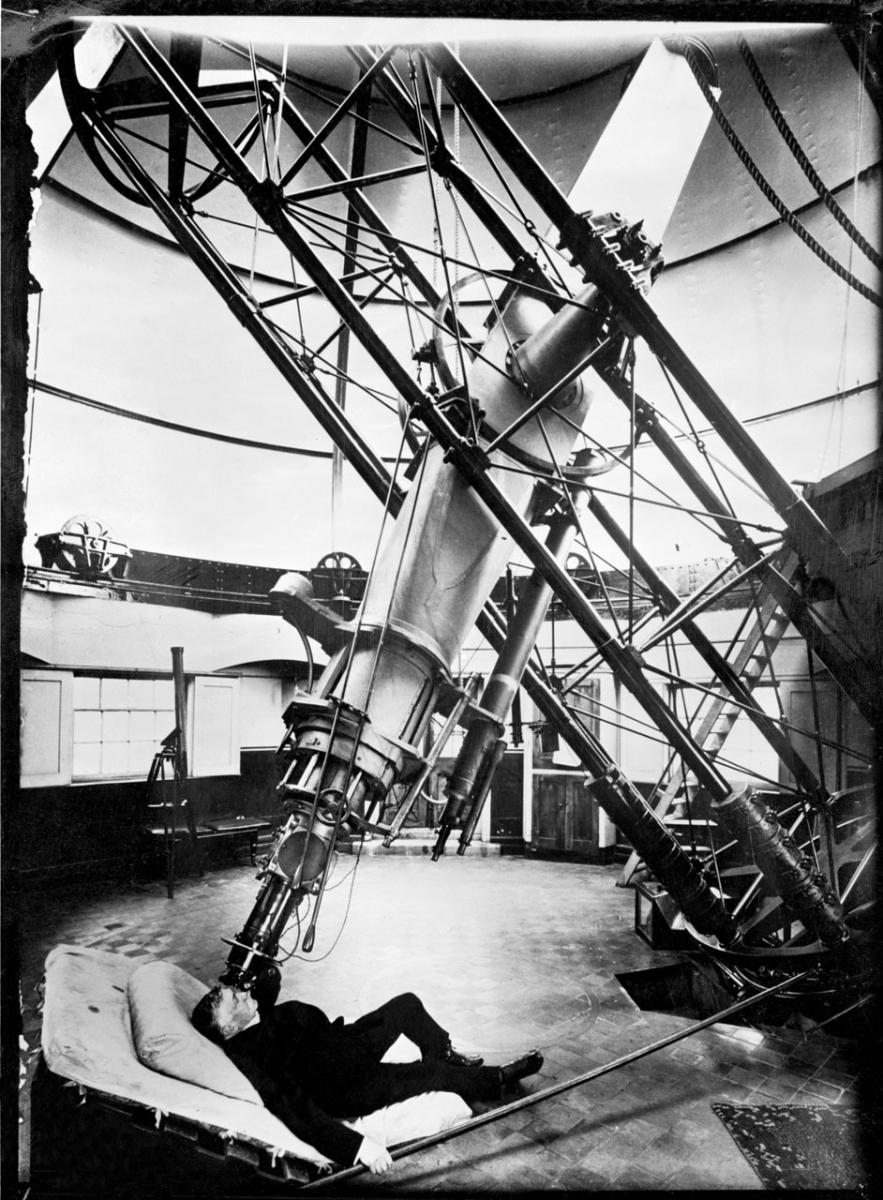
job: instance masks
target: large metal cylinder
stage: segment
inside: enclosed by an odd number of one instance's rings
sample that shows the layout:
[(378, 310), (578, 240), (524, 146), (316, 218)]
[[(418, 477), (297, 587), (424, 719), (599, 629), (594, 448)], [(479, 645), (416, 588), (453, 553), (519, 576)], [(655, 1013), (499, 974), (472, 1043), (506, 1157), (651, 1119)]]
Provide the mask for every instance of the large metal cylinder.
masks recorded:
[[(340, 793), (335, 819), (383, 795), (391, 782), (406, 778), (435, 706), (440, 679), (455, 670), (458, 653), (510, 557), (511, 540), (439, 446), (430, 446), (373, 570), (353, 634), (352, 656), (338, 681), (325, 693), (327, 712), (310, 711), (294, 737), (295, 769), (285, 784), (295, 809), (250, 922), (270, 953), (273, 947), (260, 906), (275, 907), (277, 886), (300, 887), (300, 879), (320, 863), (320, 797)], [(533, 467), (552, 474), (569, 460), (589, 406), (589, 391), (577, 370), (604, 336), (607, 305), (591, 286), (572, 304), (551, 307), (535, 294), (515, 289), (468, 373), (463, 399), (486, 447), (498, 440), (487, 469), (511, 505), (527, 520), (532, 520), (533, 480), (502, 467)], [(622, 116), (618, 108), (589, 164), (573, 187), (574, 210), (621, 211), (633, 218), (650, 214), (653, 232), (666, 224), (709, 116), (699, 89), (684, 88), (683, 64), (657, 43), (631, 82)], [(490, 739), (497, 719), (492, 716), (474, 772), (477, 791), (483, 789), (482, 763), (492, 764)], [(640, 159), (636, 182), (631, 151), (642, 121), (655, 126)], [(491, 691), (495, 708), (504, 709), (517, 685), (498, 679)], [(623, 183), (615, 189), (616, 204), (598, 200), (600, 182), (613, 183), (611, 176)], [(529, 408), (545, 397), (543, 408), (526, 419)], [(330, 857), (338, 825), (323, 847)], [(659, 79), (666, 80), (665, 96), (654, 94)], [(676, 135), (676, 153), (667, 143), (669, 129)], [(727, 925), (716, 911), (707, 924)], [(285, 920), (275, 922), (278, 937)], [(600, 174), (591, 166), (597, 156)]]
[[(437, 445), (429, 451), (384, 547), (367, 587), (359, 622), (362, 632), (387, 630), (380, 650), (370, 637), (356, 646), (350, 671), (338, 694), (346, 703), (366, 713), (371, 728), (391, 738), (417, 743), (431, 715), (439, 672), (454, 670), (456, 657), (512, 552), (511, 540)], [(532, 297), (514, 295), (469, 374), (468, 391), (484, 413), (484, 421), (495, 434), (501, 433), (529, 407), (534, 389), (545, 390), (559, 378), (559, 362), (577, 363), (598, 341), (604, 317), (600, 307), (578, 308), (575, 322), (568, 307), (553, 315), (545, 304)], [(528, 477), (498, 468), (523, 455), (552, 467), (546, 438), (559, 463), (568, 460), (589, 404), (589, 391), (580, 385), (578, 397), (569, 400), (566, 421), (558, 417), (554, 404), (541, 412), (542, 431), (535, 417), (513, 435), (511, 446), (515, 459), (499, 449), (492, 457), (491, 473), (512, 503), (529, 518), (533, 484)], [(505, 372), (511, 346), (542, 333), (542, 352), (532, 364), (532, 392)]]
[[(443, 851), (451, 830), (462, 822), (464, 826), (459, 852), (465, 852), (478, 821), (482, 804), (489, 791), (493, 772), (506, 746), (500, 740), (505, 721), (518, 690), (523, 672), (545, 617), (552, 594), (552, 589), (536, 570), (527, 580), (503, 645), (479, 702), (479, 712), (473, 719), (450, 776), (447, 791), (448, 801), (442, 815), (433, 857), (437, 859)], [(573, 510), (568, 506), (549, 518), (550, 528), (546, 545), (559, 561), (564, 561), (571, 547), (577, 526), (577, 513), (585, 504), (585, 493), (578, 490), (572, 498)]]
[(849, 930), (843, 920), (841, 907), (828, 884), (779, 823), (775, 812), (748, 786), (713, 806), (714, 814), (730, 836), (738, 838), (741, 844), (750, 847), (756, 864), (788, 909), (808, 927), (826, 946), (843, 946), (850, 938)]
[[(538, 398), (577, 368), (593, 345), (603, 301), (594, 285), (589, 285), (577, 298), (576, 304), (563, 308), (554, 322), (547, 322), (518, 345), (510, 357), (510, 374), (531, 393)], [(580, 401), (585, 393), (583, 379), (578, 378), (551, 396), (551, 405), (558, 409), (568, 408)]]

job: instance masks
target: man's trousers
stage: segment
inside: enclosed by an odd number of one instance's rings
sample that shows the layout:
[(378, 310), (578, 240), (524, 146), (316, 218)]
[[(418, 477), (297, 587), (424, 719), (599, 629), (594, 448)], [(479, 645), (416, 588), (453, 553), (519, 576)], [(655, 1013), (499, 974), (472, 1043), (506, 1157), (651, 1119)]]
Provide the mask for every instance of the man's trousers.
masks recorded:
[[(450, 1091), (459, 1095), (469, 1104), (479, 1100), (497, 1100), (500, 1095), (500, 1070), (492, 1067), (471, 1067), (447, 1063), (442, 1059), (450, 1043), (448, 1033), (430, 1016), (417, 996), (406, 992), (351, 1024), (335, 1029), (323, 1041), (320, 1057), (312, 1063), (303, 1082), (315, 1102), (331, 1115), (345, 1118), (358, 1116), (413, 1096), (433, 1091)], [(401, 1034), (414, 1042), (423, 1056), (423, 1061), (408, 1063), (384, 1063), (379, 1061)]]

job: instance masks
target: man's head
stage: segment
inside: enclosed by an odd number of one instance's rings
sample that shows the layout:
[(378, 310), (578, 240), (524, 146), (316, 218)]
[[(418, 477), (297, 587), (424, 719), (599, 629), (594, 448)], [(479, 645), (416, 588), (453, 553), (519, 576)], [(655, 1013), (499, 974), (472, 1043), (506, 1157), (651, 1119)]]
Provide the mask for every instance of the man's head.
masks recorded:
[(257, 1014), (257, 1003), (249, 991), (217, 983), (196, 1005), (190, 1018), (197, 1031), (210, 1040), (220, 1045), (246, 1027)]

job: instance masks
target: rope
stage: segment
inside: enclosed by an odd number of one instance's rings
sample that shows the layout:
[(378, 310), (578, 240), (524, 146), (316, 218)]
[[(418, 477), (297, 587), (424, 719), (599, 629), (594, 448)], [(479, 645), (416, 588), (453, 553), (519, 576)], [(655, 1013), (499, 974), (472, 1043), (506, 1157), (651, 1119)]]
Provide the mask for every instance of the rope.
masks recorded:
[[(537, 422), (555, 473), (555, 478), (561, 489), (562, 496), (570, 511), (572, 520), (577, 530), (583, 546), (588, 554), (592, 569), (600, 586), (607, 605), (609, 616), (615, 628), (616, 636), (623, 642), (623, 632), (605, 580), (597, 565), (590, 542), (585, 533), (582, 518), (575, 505), (571, 488), (567, 486), (566, 479), (540, 415), (537, 415)], [(553, 643), (552, 671), (555, 667)], [(554, 604), (550, 610), (554, 613)]]
[(37, 293), (37, 307), (35, 327), (33, 364), (33, 376), (29, 381), (27, 446), (24, 460), (23, 487), (24, 500), (27, 501), (31, 470), (34, 433), (36, 392), (39, 386), (36, 381), (38, 366), (42, 316), (42, 287)]
[[(459, 164), (461, 163), (461, 113), (460, 106), (455, 104), (453, 110), (453, 153), (455, 161)], [(455, 205), (454, 236), (454, 257), (456, 261), (459, 257), (460, 211)], [(454, 275), (454, 282), (455, 288), (459, 280), (460, 270), (455, 262)], [(455, 56), (459, 59), (460, 53), (460, 42), (455, 42), (454, 47)], [(448, 188), (450, 193), (450, 184), (447, 180)], [(452, 314), (456, 317), (456, 313)]]
[[(694, 859), (698, 858), (696, 832), (687, 783), (688, 771), (686, 761), (680, 756), (680, 772), (683, 788), (684, 801), (688, 823), (688, 835), (691, 853)], [(695, 742), (692, 725), (691, 715), (687, 708), (685, 689), (676, 685), (674, 688), (668, 687), (672, 710), (676, 716), (679, 701), (683, 712), (684, 724), (690, 736)], [(665, 654), (669, 675), (680, 674), (679, 665), (673, 659), (673, 639), (666, 638), (664, 642)], [(713, 843), (709, 837), (709, 844), (714, 851)], [(713, 860), (717, 863), (712, 852)]]
[[(425, 122), (422, 116), (419, 85), (413, 56), (409, 54), (409, 72), (414, 110), (420, 122), (420, 135), (422, 151), (426, 167), (426, 176), (431, 199), (434, 229), (438, 237), (439, 257), (445, 280), (445, 289), (454, 323), (454, 333), (463, 386), (468, 407), (473, 441), (478, 442), (478, 432), (474, 408), (470, 402), (467, 365), (459, 324), (456, 319), (457, 310), (447, 254), (444, 243), (435, 182), (431, 164), (431, 157)], [(438, 128), (437, 138), (441, 145), (441, 117), (433, 110), (436, 116)]]
[[(438, 280), (439, 261), (441, 250), (441, 237), (440, 230), (437, 223), (433, 223), (433, 250), (432, 273), (432, 284), (435, 291), (439, 293)], [(437, 76), (436, 81), (436, 90), (435, 95), (436, 107), (440, 112), (442, 101), (442, 83), (441, 76)], [(455, 310), (452, 311), (455, 316)]]
[[(280, 162), (281, 138), (285, 100), (289, 78), (288, 65), (289, 45), (287, 41), (284, 45), (281, 69), (281, 74), (277, 75), (278, 95), (277, 120), (275, 133), (273, 170), (271, 178), (281, 186), (282, 170)], [(295, 304), (301, 343), (304, 344), (304, 326), (300, 294), (295, 295)], [(292, 286), (298, 291), (296, 264), (293, 256), (289, 251), (288, 255)], [(251, 52), (254, 56), (254, 50), (252, 45)]]
[(702, 69), (691, 47), (685, 43), (684, 54), (697, 82), (705, 97), (719, 126), (737, 155), (765, 197), (792, 230), (823, 263), (852, 288), (876, 306), (883, 308), (883, 298), (856, 278), (829, 254), (782, 201), (767, 180), (751, 157), (723, 112), (703, 74)]
[(123, 408), (69, 391), (32, 378), (28, 382), (32, 390), (122, 418), (193, 436), (243, 447), (320, 459), (331, 459), (332, 451), (313, 449), (260, 441), (191, 426)]
[[(338, 702), (335, 707), (307, 828), (310, 832), (316, 822), (320, 797), (325, 783), (342, 709), (343, 699), (347, 692), (365, 613), (364, 602), (360, 607), (350, 642), (338, 692)], [(396, 482), (406, 444), (407, 422), (402, 431), (395, 467), (391, 474), (373, 557), (368, 577), (373, 579), (379, 558), (386, 524), (393, 508)], [(376, 651), (366, 692), (365, 708), (359, 712), (358, 725), (352, 740), (352, 750), (346, 765), (346, 773), (341, 791), (345, 801), (348, 796), (351, 778), (360, 744), (361, 734), (367, 720), (367, 703), (373, 686), (383, 635), (387, 631), (385, 623)], [(303, 945), (304, 953), (311, 953), (320, 904), (324, 895), (328, 869), (326, 865)], [(322, 958), (328, 957), (336, 946), (347, 920), (352, 894), (352, 884), (342, 924), (332, 945)], [(338, 812), (333, 835), (333, 846), (342, 820), (342, 812)], [(297, 761), (294, 761), (285, 776), (286, 781)], [(363, 834), (356, 866), (364, 838)], [(392, 596), (396, 596), (394, 584)]]
[(846, 233), (873, 264), (879, 268), (883, 267), (883, 257), (871, 246), (845, 213), (823, 182), (805, 153), (777, 104), (744, 37), (740, 37), (738, 43), (741, 54), (770, 115), (791, 152), (819, 197)]
[[(657, 360), (671, 391), (686, 422), (690, 431), (689, 436), (696, 448), (705, 460), (718, 490), (719, 496), (726, 509), (732, 516), (737, 515), (719, 476), (705, 443), (697, 432), (684, 404), (681, 396), (663, 360), (659, 357)], [(767, 497), (747, 481), (736, 475), (737, 479), (750, 488), (762, 499), (766, 501)], [(675, 429), (674, 422), (670, 422)]]
[[(379, 633), (366, 690), (365, 706), (366, 710), (372, 693), (381, 657), (389, 631), (392, 626), (393, 610), (398, 594), (399, 582), (404, 568), (414, 522), (417, 512), (417, 503), (425, 478), (428, 455), (424, 454), (421, 459), (417, 478), (413, 485), (414, 501), (408, 514), (407, 523), (392, 585), (384, 621)], [(408, 427), (412, 414), (409, 413), (404, 426), (401, 446), (405, 446)], [(374, 577), (373, 567), (370, 578)], [(379, 560), (375, 555), (375, 564)]]
[[(393, 511), (396, 482), (406, 446), (407, 420), (402, 430), (394, 468), (390, 476), (388, 489), (371, 563), (368, 573), (369, 579), (374, 577), (381, 550), (386, 524), (391, 514), (396, 515)], [(354, 659), (356, 646), (360, 636), (365, 610), (364, 602), (359, 608), (355, 626), (348, 650), (347, 659), (339, 690), (341, 696), (345, 695)]]
[(636, 358), (634, 340), (630, 339), (628, 346), (626, 362), (628, 367), (629, 407), (629, 470), (628, 533), (629, 548), (628, 563), (628, 638), (630, 645), (634, 638), (634, 590), (635, 578), (634, 543), (635, 521), (635, 452), (640, 435), (637, 425), (636, 412), (636, 391), (635, 376)]
[[(495, 156), (491, 154), (481, 134), (466, 110), (460, 110), (475, 143), (482, 152), (488, 164), (511, 201), (512, 207), (508, 206), (476, 177), (471, 182), (497, 207), (508, 216), (518, 221), (535, 242), (538, 250), (543, 256), (549, 268), (553, 272), (562, 292), (570, 296), (571, 290), (566, 283), (552, 254), (552, 247), (546, 238), (540, 235), (535, 225), (528, 217), (500, 168)], [(556, 248), (555, 253), (557, 258), (562, 258), (560, 253)]]

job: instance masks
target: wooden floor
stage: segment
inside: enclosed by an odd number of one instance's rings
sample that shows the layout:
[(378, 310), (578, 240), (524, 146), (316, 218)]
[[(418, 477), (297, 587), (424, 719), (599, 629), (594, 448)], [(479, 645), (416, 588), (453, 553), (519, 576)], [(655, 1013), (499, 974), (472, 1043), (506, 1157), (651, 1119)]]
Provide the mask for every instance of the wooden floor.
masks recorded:
[[(507, 857), (426, 859), (406, 856), (340, 858), (325, 901), (313, 955), (294, 954), (283, 969), (283, 998), (298, 997), (351, 1020), (399, 991), (415, 990), (462, 1048), (480, 1050), (490, 1062), (502, 1061), (537, 1045), (545, 1055), (543, 1073), (527, 1082), (528, 1091), (571, 1077), (681, 1028), (688, 1018), (639, 1010), (617, 981), (616, 974), (674, 961), (676, 954), (654, 951), (633, 932), (633, 892), (614, 887), (618, 868)], [(857, 1054), (853, 1043), (819, 1032), (806, 1039), (798, 1030), (717, 1026), (587, 1085), (398, 1163), (387, 1177), (361, 1180), (364, 1190), (458, 1193), (570, 1190), (760, 1189), (761, 1183), (711, 1109), (712, 1101), (856, 1106)], [(174, 900), (167, 900), (163, 883), (32, 896), (21, 929), (25, 1038), (31, 1048), (39, 1044), (38, 984), (45, 954), (61, 941), (111, 950), (134, 958), (165, 957), (211, 983), (223, 968), (226, 949), (220, 939), (237, 935), (258, 890), (252, 868), (232, 867), (179, 881)]]

